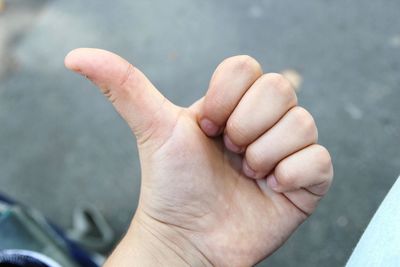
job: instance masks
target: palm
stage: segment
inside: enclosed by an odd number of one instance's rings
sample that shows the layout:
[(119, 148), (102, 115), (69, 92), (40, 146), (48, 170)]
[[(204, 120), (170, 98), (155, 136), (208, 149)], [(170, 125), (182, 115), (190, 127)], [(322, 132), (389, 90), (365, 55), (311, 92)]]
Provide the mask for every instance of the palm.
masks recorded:
[[(142, 197), (140, 206), (145, 213), (159, 221), (181, 228), (185, 234), (198, 240), (200, 236), (201, 244), (195, 244), (200, 247), (207, 247), (210, 253), (216, 251), (225, 259), (230, 258), (229, 262), (245, 261), (243, 266), (260, 259), (273, 252), (306, 217), (283, 196), (274, 192), (261, 184), (266, 182), (248, 178), (241, 173), (241, 156), (230, 152), (225, 149), (221, 138), (211, 139), (204, 134), (197, 124), (194, 113), (189, 109), (181, 112), (179, 118), (168, 139), (155, 151), (143, 151), (144, 156), (151, 154), (150, 158), (145, 161), (144, 174), (152, 177), (143, 177)], [(155, 201), (153, 195), (163, 196)], [(151, 193), (145, 189), (151, 188)], [(275, 242), (265, 242), (267, 239)], [(211, 258), (219, 256), (212, 254)]]

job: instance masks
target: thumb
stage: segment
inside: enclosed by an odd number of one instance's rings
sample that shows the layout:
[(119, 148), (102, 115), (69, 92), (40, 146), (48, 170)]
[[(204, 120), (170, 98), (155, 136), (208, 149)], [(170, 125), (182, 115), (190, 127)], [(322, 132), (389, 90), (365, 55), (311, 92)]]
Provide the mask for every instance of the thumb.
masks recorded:
[(143, 140), (147, 140), (156, 133), (165, 133), (168, 127), (172, 125), (176, 118), (176, 107), (161, 94), (146, 77), (143, 73), (119, 56), (104, 50), (88, 48), (80, 48), (72, 51), (65, 57), (65, 66), (69, 69), (81, 74), (85, 76), (95, 84), (110, 101), (114, 106), (117, 111), (129, 125), (140, 143)]

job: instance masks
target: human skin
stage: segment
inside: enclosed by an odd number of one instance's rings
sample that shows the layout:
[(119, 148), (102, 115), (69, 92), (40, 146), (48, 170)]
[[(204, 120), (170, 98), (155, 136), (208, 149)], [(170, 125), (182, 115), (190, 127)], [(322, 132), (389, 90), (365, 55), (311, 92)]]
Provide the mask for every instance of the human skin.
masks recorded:
[(264, 74), (259, 63), (249, 56), (237, 56), (226, 59), (217, 68), (212, 77), (207, 94), (189, 107), (179, 107), (167, 100), (151, 83), (140, 70), (113, 53), (97, 49), (82, 48), (71, 51), (65, 59), (66, 67), (85, 76), (98, 86), (129, 126), (136, 137), (142, 172), (140, 197), (137, 209), (128, 231), (106, 262), (104, 266), (252, 266), (274, 252), (314, 210), (319, 200), (326, 194), (332, 181), (333, 171), (330, 155), (325, 148), (317, 144), (317, 129), (311, 115), (303, 108), (297, 106), (297, 97), (289, 82), (277, 73)]

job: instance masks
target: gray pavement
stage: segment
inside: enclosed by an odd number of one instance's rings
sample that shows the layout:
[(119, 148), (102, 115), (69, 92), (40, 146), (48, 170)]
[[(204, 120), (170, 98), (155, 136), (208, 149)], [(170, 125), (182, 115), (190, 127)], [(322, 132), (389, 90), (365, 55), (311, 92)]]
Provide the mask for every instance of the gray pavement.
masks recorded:
[(180, 105), (188, 105), (204, 94), (212, 71), (223, 58), (237, 54), (248, 54), (258, 59), (266, 71), (279, 71), (289, 68), (297, 70), (304, 79), (299, 95), (300, 103), (311, 111), (319, 126), (320, 142), (331, 150), (335, 167), (335, 181), (329, 194), (322, 202), (316, 213), (303, 225), (281, 249), (259, 266), (340, 266), (344, 264), (371, 217), (400, 172), (400, 27), (400, 1), (327, 1), (271, 1), (163, 1), (159, 0), (139, 1), (120, 0), (116, 1), (27, 1), (43, 8), (32, 17), (30, 27), (21, 32), (21, 37), (5, 45), (3, 37), (0, 54), (14, 58), (19, 68), (8, 68), (0, 78), (0, 190), (42, 211), (50, 218), (64, 227), (70, 226), (73, 207), (81, 203), (90, 202), (97, 206), (105, 215), (120, 236), (125, 230), (136, 206), (140, 173), (135, 145), (128, 128), (104, 98), (89, 82), (63, 69), (63, 56), (74, 47), (98, 47), (111, 50), (125, 57), (145, 72), (169, 99)]

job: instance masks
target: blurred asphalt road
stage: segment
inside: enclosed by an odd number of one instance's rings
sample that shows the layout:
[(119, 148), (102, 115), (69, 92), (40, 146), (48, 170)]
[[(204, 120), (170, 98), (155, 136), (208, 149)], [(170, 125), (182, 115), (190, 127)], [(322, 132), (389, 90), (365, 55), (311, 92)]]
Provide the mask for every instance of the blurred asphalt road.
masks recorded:
[[(312, 112), (319, 127), (320, 142), (331, 150), (335, 167), (335, 180), (329, 195), (322, 202), (318, 210), (292, 237), (283, 247), (259, 266), (342, 266), (345, 262), (374, 212), (400, 172), (400, 1), (324, 0), (296, 1), (283, 0), (247, 1), (163, 1), (159, 0), (133, 1), (128, 0), (108, 1), (87, 0), (51, 1), (15, 0), (8, 2), (5, 10), (0, 15), (0, 190), (42, 211), (50, 218), (64, 227), (70, 226), (72, 209), (80, 203), (89, 202), (100, 208), (119, 235), (125, 231), (136, 206), (140, 174), (135, 143), (128, 128), (105, 99), (90, 83), (64, 69), (63, 58), (68, 51), (77, 47), (98, 47), (111, 50), (121, 55), (143, 70), (168, 98), (179, 105), (188, 105), (204, 94), (210, 77), (217, 64), (226, 57), (237, 54), (248, 54), (258, 59), (266, 71), (279, 71), (289, 68), (297, 70), (304, 80), (299, 96), (300, 103)], [(28, 6), (33, 10), (24, 17), (30, 23), (18, 24), (22, 21), (6, 14)]]

